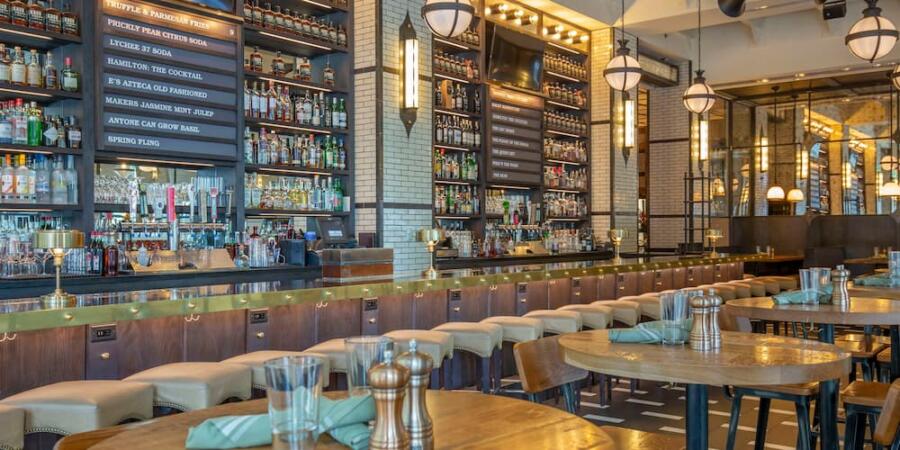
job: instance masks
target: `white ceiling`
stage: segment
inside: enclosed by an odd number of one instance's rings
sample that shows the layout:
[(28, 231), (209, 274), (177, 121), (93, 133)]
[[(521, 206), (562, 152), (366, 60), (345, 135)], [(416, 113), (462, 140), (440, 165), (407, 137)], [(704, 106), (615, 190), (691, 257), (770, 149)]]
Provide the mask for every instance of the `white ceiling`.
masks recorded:
[[(639, 37), (642, 47), (675, 60), (697, 60), (697, 1), (701, 2), (703, 65), (709, 82), (717, 86), (731, 86), (756, 82), (762, 79), (787, 79), (802, 74), (808, 77), (822, 74), (843, 73), (849, 67), (850, 71), (871, 70), (872, 66), (852, 56), (844, 45), (844, 37), (854, 22), (860, 18), (865, 5), (863, 0), (848, 0), (847, 15), (844, 19), (823, 20), (820, 6), (813, 0), (748, 0), (746, 12), (739, 18), (728, 17), (719, 10), (717, 0), (625, 0), (625, 26), (628, 33)], [(603, 23), (621, 25), (620, 0), (554, 0), (559, 4)], [(879, 4), (885, 17), (900, 25), (900, 0), (881, 0)], [(900, 45), (880, 63), (887, 64), (900, 61)]]

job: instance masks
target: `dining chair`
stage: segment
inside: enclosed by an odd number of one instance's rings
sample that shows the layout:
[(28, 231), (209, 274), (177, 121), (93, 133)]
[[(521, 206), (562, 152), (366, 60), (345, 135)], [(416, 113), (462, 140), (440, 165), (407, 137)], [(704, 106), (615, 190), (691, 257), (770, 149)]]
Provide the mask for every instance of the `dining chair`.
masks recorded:
[(578, 409), (580, 401), (577, 385), (588, 377), (588, 371), (571, 366), (565, 363), (559, 341), (559, 336), (552, 336), (543, 338), (514, 344), (513, 351), (519, 377), (523, 390), (531, 402), (539, 402), (540, 394), (557, 388), (561, 390), (565, 400), (566, 411), (574, 414)]
[(877, 423), (873, 436), (875, 443), (884, 446), (889, 446), (891, 450), (896, 450), (900, 449), (900, 439), (898, 439), (898, 428), (900, 428), (900, 380), (896, 380), (891, 384), (883, 405), (881, 415)]

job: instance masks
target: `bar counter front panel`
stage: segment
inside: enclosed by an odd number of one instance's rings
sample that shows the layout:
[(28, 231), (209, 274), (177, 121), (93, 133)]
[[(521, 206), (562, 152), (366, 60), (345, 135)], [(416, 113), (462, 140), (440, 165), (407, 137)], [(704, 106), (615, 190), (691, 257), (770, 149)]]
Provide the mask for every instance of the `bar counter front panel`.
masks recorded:
[(511, 266), (442, 272), (439, 279), (397, 276), (393, 280), (347, 285), (328, 285), (320, 279), (233, 284), (101, 294), (78, 295), (79, 306), (62, 309), (43, 309), (39, 299), (0, 300), (0, 397), (8, 396), (31, 388), (65, 380), (121, 378), (151, 367), (179, 361), (217, 361), (248, 352), (267, 349), (300, 351), (325, 340), (362, 334), (378, 334), (397, 329), (428, 329), (449, 321), (476, 321), (495, 315), (521, 315), (533, 310), (573, 304), (742, 278), (744, 261), (750, 261), (756, 256), (732, 256), (714, 259), (679, 259), (627, 260), (620, 264), (592, 261), (523, 266)]

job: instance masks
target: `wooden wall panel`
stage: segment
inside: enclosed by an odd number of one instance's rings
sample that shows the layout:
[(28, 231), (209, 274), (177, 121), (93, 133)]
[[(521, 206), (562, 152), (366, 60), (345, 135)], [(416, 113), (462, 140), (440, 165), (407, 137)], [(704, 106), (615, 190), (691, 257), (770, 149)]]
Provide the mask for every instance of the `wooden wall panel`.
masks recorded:
[(13, 339), (0, 343), (0, 397), (5, 397), (37, 387), (58, 382), (84, 379), (85, 371), (86, 328), (82, 326), (15, 333)]

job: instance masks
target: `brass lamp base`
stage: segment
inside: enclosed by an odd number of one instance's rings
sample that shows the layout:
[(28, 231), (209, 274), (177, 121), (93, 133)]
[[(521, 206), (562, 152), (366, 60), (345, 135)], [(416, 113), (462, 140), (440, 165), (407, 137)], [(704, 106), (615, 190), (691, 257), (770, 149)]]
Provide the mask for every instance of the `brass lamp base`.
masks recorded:
[(45, 309), (55, 309), (73, 307), (76, 305), (76, 297), (60, 290), (57, 290), (52, 293), (40, 297)]
[(432, 279), (436, 279), (438, 276), (438, 271), (432, 266), (422, 272), (422, 275), (428, 278)]

